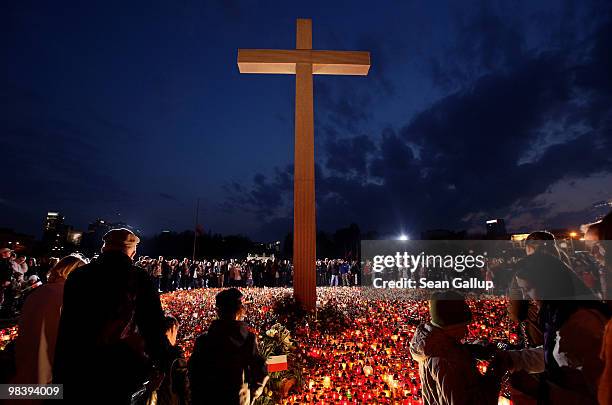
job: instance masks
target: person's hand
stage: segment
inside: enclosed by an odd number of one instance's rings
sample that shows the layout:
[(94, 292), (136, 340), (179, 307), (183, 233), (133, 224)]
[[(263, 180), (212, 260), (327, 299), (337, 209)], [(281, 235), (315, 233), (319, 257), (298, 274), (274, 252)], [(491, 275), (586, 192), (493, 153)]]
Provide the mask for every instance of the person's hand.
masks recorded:
[(265, 376), (264, 380), (262, 382), (256, 390), (252, 392), (251, 399), (252, 403), (260, 396), (262, 395), (264, 388), (269, 379), (269, 376)]

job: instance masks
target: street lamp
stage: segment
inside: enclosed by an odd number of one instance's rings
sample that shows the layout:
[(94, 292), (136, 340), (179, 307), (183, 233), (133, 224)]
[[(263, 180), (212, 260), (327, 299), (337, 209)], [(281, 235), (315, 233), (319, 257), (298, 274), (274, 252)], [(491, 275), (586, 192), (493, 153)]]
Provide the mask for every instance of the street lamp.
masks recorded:
[(398, 240), (402, 241), (406, 241), (410, 239), (409, 238), (408, 235), (402, 233), (398, 236)]

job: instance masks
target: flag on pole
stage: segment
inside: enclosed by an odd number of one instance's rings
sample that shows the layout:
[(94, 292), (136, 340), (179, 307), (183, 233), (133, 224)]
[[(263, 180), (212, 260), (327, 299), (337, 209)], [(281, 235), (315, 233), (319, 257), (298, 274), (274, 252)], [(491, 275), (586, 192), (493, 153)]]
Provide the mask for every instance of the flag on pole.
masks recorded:
[(288, 355), (278, 355), (276, 356), (271, 356), (267, 359), (266, 364), (267, 364), (268, 372), (274, 372), (283, 371), (288, 369), (287, 356)]

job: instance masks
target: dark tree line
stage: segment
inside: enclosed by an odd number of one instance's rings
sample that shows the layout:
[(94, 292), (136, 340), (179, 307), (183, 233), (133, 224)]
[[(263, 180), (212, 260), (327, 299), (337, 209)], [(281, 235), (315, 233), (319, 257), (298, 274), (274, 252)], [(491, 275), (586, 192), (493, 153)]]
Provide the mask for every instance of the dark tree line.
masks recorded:
[[(249, 253), (274, 253), (282, 258), (292, 258), (293, 237), (292, 233), (287, 234), (282, 242), (280, 252), (265, 248), (243, 235), (226, 235), (207, 233), (198, 233), (196, 238), (195, 253), (195, 258), (243, 258)], [(351, 224), (350, 226), (331, 232), (319, 231), (317, 235), (317, 257), (322, 258), (347, 258), (354, 259), (359, 257), (361, 239), (373, 239), (376, 235), (372, 232), (362, 234), (357, 224)], [(194, 245), (194, 231), (172, 232), (166, 231), (150, 237), (142, 237), (139, 249), (139, 254), (153, 256), (162, 256), (172, 258), (192, 257)]]

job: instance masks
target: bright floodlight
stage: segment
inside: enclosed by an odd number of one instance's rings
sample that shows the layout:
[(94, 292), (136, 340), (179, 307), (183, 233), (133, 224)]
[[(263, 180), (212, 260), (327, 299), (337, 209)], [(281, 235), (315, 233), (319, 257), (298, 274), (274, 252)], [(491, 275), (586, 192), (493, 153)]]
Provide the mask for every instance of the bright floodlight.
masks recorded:
[(405, 241), (406, 241), (410, 238), (405, 234), (401, 234), (400, 236), (399, 234), (398, 240)]

